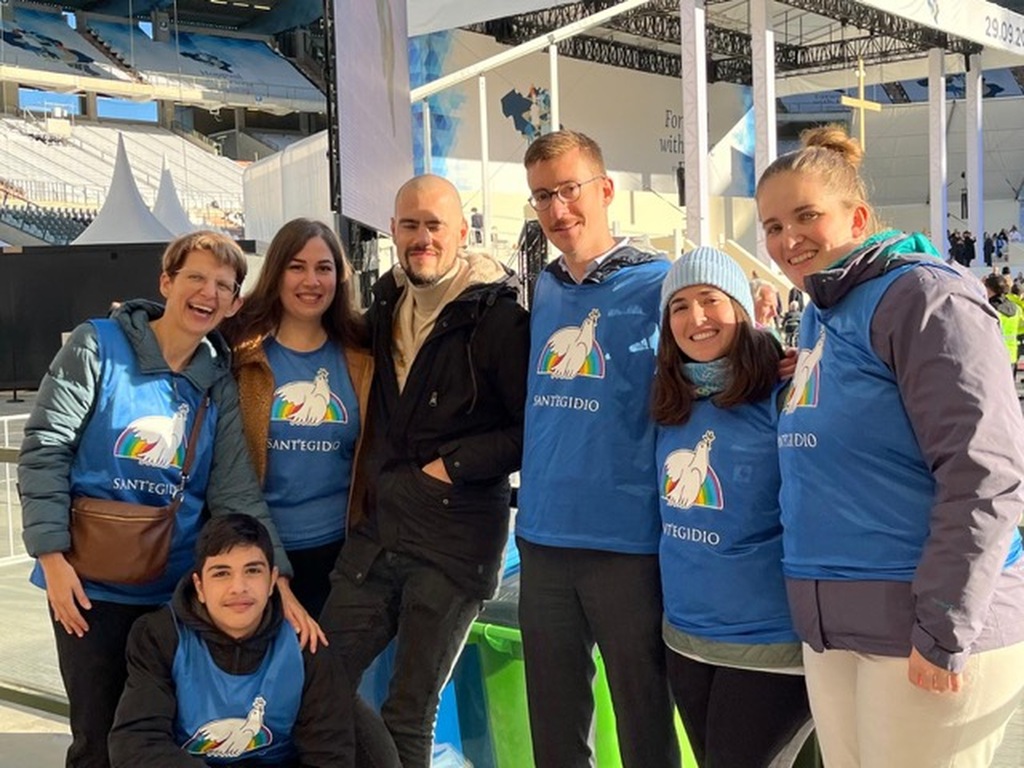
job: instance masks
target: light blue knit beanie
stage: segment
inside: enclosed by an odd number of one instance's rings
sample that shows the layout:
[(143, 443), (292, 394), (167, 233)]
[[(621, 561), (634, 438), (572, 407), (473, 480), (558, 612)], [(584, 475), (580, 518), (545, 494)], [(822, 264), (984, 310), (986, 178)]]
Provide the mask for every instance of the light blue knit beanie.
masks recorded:
[(661, 311), (663, 316), (667, 306), (673, 295), (681, 289), (696, 285), (710, 285), (722, 291), (738, 302), (752, 321), (754, 317), (753, 301), (749, 281), (738, 264), (727, 254), (713, 247), (701, 246), (683, 255), (673, 263), (662, 284), (661, 297)]

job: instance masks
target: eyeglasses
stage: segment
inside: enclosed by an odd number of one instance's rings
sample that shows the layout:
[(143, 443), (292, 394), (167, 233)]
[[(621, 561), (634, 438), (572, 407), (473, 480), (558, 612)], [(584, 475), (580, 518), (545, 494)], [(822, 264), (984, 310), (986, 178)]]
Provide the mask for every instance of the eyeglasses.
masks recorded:
[(596, 180), (607, 178), (603, 173), (582, 182), (571, 181), (565, 182), (550, 190), (542, 189), (536, 191), (528, 198), (528, 202), (535, 211), (544, 211), (550, 207), (555, 196), (564, 203), (570, 203), (579, 199), (583, 186)]
[(232, 300), (239, 295), (241, 286), (236, 282), (228, 282), (214, 278), (209, 277), (199, 272), (188, 270), (180, 270), (173, 275), (176, 276), (180, 275), (187, 283), (189, 287), (198, 290), (202, 290), (211, 279), (214, 282), (216, 291), (220, 299), (228, 301)]

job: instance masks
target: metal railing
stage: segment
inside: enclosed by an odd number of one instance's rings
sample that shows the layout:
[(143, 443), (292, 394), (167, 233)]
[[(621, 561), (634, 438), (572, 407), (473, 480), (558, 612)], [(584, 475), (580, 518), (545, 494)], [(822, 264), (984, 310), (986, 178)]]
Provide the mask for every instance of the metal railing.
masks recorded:
[(2, 483), (0, 490), (0, 531), (4, 532), (0, 540), (0, 565), (29, 559), (21, 540), (21, 508), (16, 485), (16, 467), (23, 425), (29, 414), (19, 414), (0, 418), (0, 476)]
[(311, 111), (317, 111), (316, 107), (325, 107), (325, 95), (313, 85), (306, 86), (268, 83), (244, 79), (240, 77), (234, 78), (206, 76), (183, 73), (138, 69), (144, 82), (149, 84), (183, 88), (210, 94), (221, 94), (220, 99), (227, 101), (231, 97), (250, 97), (256, 103), (264, 103), (269, 106), (279, 105), (290, 106), (301, 104), (314, 107)]
[(31, 560), (21, 541), (21, 509), (16, 486), (16, 467), (24, 423), (28, 413), (0, 417), (0, 498), (0, 580), (5, 596), (0, 618), (6, 630), (0, 634), (0, 648), (4, 661), (0, 674), (0, 701), (65, 717), (68, 711), (57, 663), (44, 593), (27, 584), (26, 577)]
[(192, 128), (186, 127), (183, 123), (178, 120), (173, 120), (169, 129), (174, 133), (218, 156), (222, 155), (221, 144), (208, 137)]

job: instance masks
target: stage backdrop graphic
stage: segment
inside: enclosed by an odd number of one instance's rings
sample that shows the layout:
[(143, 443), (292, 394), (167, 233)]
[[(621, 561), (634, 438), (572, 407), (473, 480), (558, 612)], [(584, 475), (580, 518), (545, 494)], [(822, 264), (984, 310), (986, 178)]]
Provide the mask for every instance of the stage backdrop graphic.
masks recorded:
[[(562, 57), (559, 62), (561, 127), (581, 130), (596, 139), (606, 151), (605, 159), (620, 189), (653, 189), (676, 198), (675, 169), (683, 158), (681, 85), (680, 80)], [(494, 192), (524, 192), (526, 181), (520, 162), (533, 138), (552, 129), (550, 115), (552, 94), (547, 53), (534, 53), (486, 73), (490, 180)], [(476, 77), (430, 98), (434, 170), (442, 170), (461, 190), (477, 189), (481, 186), (480, 167), (479, 89)], [(740, 135), (749, 127), (750, 95), (745, 87), (718, 82), (709, 87), (709, 132), (718, 194), (733, 194), (732, 189), (748, 189), (750, 182), (746, 161), (738, 161), (734, 153), (748, 149), (752, 156), (753, 138)], [(459, 30), (413, 38), (410, 45), (412, 70), (428, 82), (509, 49), (482, 35)]]

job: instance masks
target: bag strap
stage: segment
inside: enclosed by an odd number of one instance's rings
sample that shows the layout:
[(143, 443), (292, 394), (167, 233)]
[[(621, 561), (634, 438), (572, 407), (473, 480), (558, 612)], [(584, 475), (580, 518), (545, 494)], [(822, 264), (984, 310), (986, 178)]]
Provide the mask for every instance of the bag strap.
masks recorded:
[(180, 484), (174, 496), (173, 502), (180, 503), (186, 485), (188, 481), (201, 428), (204, 421), (210, 398), (208, 393), (204, 393), (201, 403), (197, 411), (195, 420), (189, 434), (185, 457), (183, 465)]

